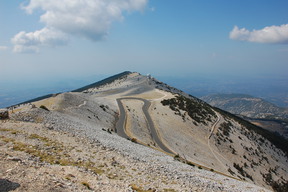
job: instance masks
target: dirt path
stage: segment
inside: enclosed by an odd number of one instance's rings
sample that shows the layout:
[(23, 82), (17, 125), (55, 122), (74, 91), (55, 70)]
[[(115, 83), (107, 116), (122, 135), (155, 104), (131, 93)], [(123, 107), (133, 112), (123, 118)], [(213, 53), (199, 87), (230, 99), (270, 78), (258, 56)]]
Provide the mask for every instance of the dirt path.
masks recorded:
[[(211, 128), (210, 135), (209, 135), (207, 143), (208, 143), (208, 146), (210, 150), (215, 158), (221, 165), (225, 170), (227, 168), (224, 163), (220, 160), (216, 154), (216, 153), (212, 148), (210, 144), (210, 139), (214, 132), (216, 128), (216, 127), (220, 121), (221, 119), (221, 118), (217, 112), (216, 111), (217, 119), (216, 121)], [(221, 157), (225, 159), (222, 155), (219, 154)]]
[(208, 138), (208, 142), (209, 140), (210, 139), (212, 135), (215, 130), (216, 126), (217, 126), (221, 119), (221, 118), (216, 111), (217, 119), (215, 123), (214, 123), (211, 129), (210, 134)]

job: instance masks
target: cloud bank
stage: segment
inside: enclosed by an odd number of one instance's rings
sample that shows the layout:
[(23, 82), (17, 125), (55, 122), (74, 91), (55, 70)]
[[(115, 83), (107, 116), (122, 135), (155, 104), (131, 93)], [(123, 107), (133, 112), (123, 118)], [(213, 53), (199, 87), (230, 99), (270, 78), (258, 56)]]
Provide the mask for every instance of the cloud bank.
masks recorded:
[(41, 46), (54, 46), (66, 44), (68, 41), (69, 36), (77, 36), (86, 38), (95, 41), (103, 39), (108, 33), (113, 22), (122, 21), (124, 18), (124, 12), (142, 11), (146, 6), (149, 0), (60, 0), (30, 0), (27, 6), (22, 7), (28, 14), (32, 14), (36, 10), (42, 10), (44, 13), (40, 16), (40, 21), (45, 24), (45, 28), (32, 32), (21, 31), (12, 38), (12, 42), (14, 45), (14, 51), (17, 52), (37, 52)]
[(269, 26), (264, 28), (260, 30), (256, 30), (250, 31), (244, 28), (239, 29), (236, 25), (233, 30), (230, 33), (230, 39), (244, 41), (260, 43), (266, 43), (283, 44), (287, 44), (288, 42), (288, 24), (283, 24), (285, 25), (277, 26)]

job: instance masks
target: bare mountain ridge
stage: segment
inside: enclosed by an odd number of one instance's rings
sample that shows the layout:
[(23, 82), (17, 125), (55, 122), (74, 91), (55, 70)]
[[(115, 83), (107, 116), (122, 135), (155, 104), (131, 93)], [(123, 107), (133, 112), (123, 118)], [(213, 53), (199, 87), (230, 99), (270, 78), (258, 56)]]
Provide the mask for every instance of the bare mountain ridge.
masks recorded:
[[(18, 122), (31, 122), (38, 123), (56, 131), (71, 133), (76, 136), (83, 136), (89, 139), (96, 140), (102, 145), (107, 146), (127, 156), (144, 160), (150, 164), (154, 162), (157, 155), (174, 167), (175, 160), (170, 161), (171, 156), (190, 165), (189, 171), (185, 173), (194, 177), (196, 172), (200, 175), (203, 173), (209, 179), (211, 174), (220, 178), (223, 187), (220, 191), (233, 190), (243, 190), (240, 183), (236, 185), (240, 187), (229, 188), (229, 182), (239, 179), (270, 189), (284, 191), (287, 186), (287, 145), (284, 141), (279, 141), (273, 137), (269, 138), (260, 128), (223, 111), (213, 107), (198, 99), (182, 92), (150, 77), (143, 76), (138, 73), (128, 72), (96, 86), (90, 86), (77, 92), (71, 92), (54, 95), (45, 99), (9, 108), (10, 117)], [(122, 128), (126, 134), (133, 142), (123, 139), (116, 134), (120, 131), (115, 127), (122, 115), (125, 119)], [(156, 137), (168, 148), (168, 152), (153, 154), (151, 148), (162, 151), (161, 145), (156, 141)], [(119, 111), (119, 97), (125, 113)], [(214, 191), (218, 185), (216, 181), (209, 189)], [(174, 186), (176, 190), (186, 191), (185, 187)], [(156, 187), (152, 181), (143, 187)], [(156, 130), (156, 136), (151, 133), (152, 127)], [(151, 122), (147, 122), (147, 116), (151, 117)], [(229, 176), (235, 179), (229, 179), (223, 175)], [(201, 182), (196, 185), (206, 186)], [(147, 108), (142, 107), (147, 103)], [(152, 172), (149, 177), (154, 177)], [(143, 145), (134, 144), (134, 142), (142, 144)], [(225, 182), (226, 178), (230, 181)]]

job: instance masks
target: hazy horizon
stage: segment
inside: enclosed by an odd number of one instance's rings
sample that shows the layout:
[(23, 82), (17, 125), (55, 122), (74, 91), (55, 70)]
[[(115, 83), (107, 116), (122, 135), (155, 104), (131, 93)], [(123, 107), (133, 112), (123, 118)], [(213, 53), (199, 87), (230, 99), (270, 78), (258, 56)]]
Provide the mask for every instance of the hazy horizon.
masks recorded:
[[(217, 77), (196, 75), (194, 76), (180, 76), (176, 74), (169, 76), (161, 75), (156, 77), (152, 72), (152, 76), (163, 82), (182, 90), (196, 97), (206, 96), (207, 95), (221, 93), (237, 93), (246, 94), (262, 98), (281, 107), (288, 107), (288, 96), (287, 98), (288, 87), (287, 83), (288, 78), (276, 78), (272, 80), (271, 79), (259, 78), (243, 79), (239, 77)], [(49, 82), (46, 78), (38, 81), (29, 80), (20, 82), (11, 82), (7, 85), (0, 83), (0, 88), (1, 92), (0, 97), (0, 108), (11, 106), (40, 96), (62, 92), (72, 91), (73, 90), (101, 80), (116, 74), (103, 75), (95, 75), (83, 77), (72, 78), (52, 79)]]
[(157, 78), (197, 96), (204, 93), (225, 92), (241, 92), (268, 98), (282, 106), (288, 97), (287, 85), (288, 57), (288, 2), (280, 0), (269, 1), (254, 0), (232, 1), (226, 0), (219, 2), (211, 0), (203, 1), (194, 1), (186, 0), (180, 1), (130, 0), (65, 0), (60, 2), (55, 0), (17, 0), (13, 1), (0, 1), (0, 105), (8, 99), (16, 101), (23, 100), (29, 96), (43, 94), (53, 91), (66, 91), (127, 70), (139, 72), (143, 74), (150, 73)]

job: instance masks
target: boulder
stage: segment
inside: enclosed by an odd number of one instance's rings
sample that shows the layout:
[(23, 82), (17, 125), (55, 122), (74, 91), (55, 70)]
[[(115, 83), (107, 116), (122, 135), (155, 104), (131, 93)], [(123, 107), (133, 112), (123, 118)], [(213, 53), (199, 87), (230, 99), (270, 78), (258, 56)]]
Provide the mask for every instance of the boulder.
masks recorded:
[(6, 179), (0, 179), (0, 187), (1, 191), (6, 192), (10, 191), (14, 190), (13, 191), (19, 187), (20, 187), (20, 184), (18, 183), (16, 183)]
[(0, 120), (7, 119), (9, 118), (9, 114), (7, 109), (0, 109)]

